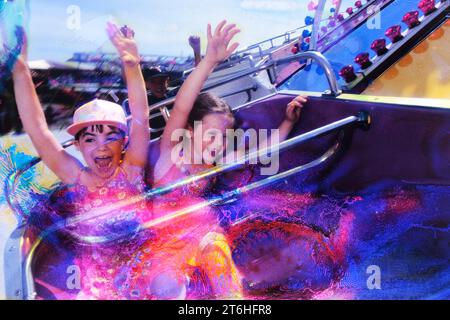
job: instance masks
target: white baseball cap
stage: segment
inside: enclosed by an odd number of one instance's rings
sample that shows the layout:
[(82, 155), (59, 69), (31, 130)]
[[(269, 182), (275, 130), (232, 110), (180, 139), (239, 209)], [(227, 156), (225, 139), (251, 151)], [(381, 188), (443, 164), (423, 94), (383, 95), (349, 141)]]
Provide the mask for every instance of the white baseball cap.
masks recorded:
[(73, 117), (73, 124), (67, 128), (67, 132), (74, 137), (80, 130), (89, 126), (98, 124), (111, 125), (123, 130), (126, 133), (128, 129), (126, 116), (122, 107), (118, 104), (104, 100), (96, 99), (83, 105), (76, 110)]

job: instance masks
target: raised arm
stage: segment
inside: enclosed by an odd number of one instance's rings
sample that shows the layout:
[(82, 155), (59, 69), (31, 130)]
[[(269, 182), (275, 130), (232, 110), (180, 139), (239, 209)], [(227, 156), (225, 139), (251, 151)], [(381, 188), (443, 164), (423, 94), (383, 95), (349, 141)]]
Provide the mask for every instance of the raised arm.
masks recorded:
[[(303, 96), (297, 96), (287, 105), (285, 118), (279, 127), (279, 142), (285, 141), (292, 130), (295, 124), (299, 121), (301, 113), (301, 109), (302, 109), (305, 103), (307, 103), (307, 97)], [(277, 143), (276, 141), (271, 143)]]
[(24, 127), (25, 132), (30, 136), (33, 144), (42, 160), (63, 182), (68, 184), (75, 183), (79, 172), (82, 167), (81, 163), (64, 150), (61, 145), (50, 131), (46, 122), (45, 116), (33, 83), (31, 73), (27, 64), (27, 47), (26, 38), (23, 30), (19, 28), (17, 33), (23, 40), (23, 46), (22, 51), (13, 69), (14, 93), (20, 117)]
[(189, 43), (193, 50), (194, 54), (194, 62), (196, 68), (200, 63), (202, 59), (201, 54), (201, 42), (200, 37), (196, 36), (190, 36), (189, 39)]
[(125, 156), (124, 163), (143, 168), (146, 164), (148, 144), (150, 139), (148, 105), (147, 94), (145, 84), (140, 65), (140, 57), (136, 43), (134, 39), (134, 31), (130, 28), (125, 26), (120, 30), (114, 23), (108, 23), (107, 30), (109, 37), (119, 54), (122, 62), (127, 86), (130, 110), (132, 118), (130, 132), (130, 142)]
[[(296, 96), (287, 106), (286, 111), (285, 118), (278, 128), (278, 139), (274, 139), (270, 137), (266, 140), (258, 141), (257, 145), (255, 143), (249, 146), (249, 151), (250, 153), (258, 149), (262, 149), (265, 147), (270, 148), (268, 147), (274, 146), (286, 140), (295, 125), (300, 119), (301, 111), (305, 103), (307, 103), (307, 97), (303, 96)], [(241, 159), (245, 157), (246, 151), (244, 150), (239, 150), (230, 155), (233, 157), (230, 159)]]
[(207, 29), (208, 45), (205, 57), (188, 77), (180, 89), (176, 97), (174, 108), (168, 121), (161, 140), (161, 153), (170, 152), (172, 147), (176, 142), (171, 141), (172, 134), (176, 129), (185, 128), (187, 124), (189, 115), (198, 96), (205, 82), (218, 63), (228, 58), (239, 44), (235, 43), (229, 45), (234, 36), (241, 31), (233, 24), (226, 24), (226, 21), (222, 21), (216, 28), (213, 35), (210, 24)]

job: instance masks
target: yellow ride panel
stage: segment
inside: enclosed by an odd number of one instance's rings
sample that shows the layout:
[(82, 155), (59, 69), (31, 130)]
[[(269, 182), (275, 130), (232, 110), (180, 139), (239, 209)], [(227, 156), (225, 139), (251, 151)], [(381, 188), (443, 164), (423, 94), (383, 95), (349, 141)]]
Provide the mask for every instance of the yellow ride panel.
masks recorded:
[(450, 99), (450, 19), (446, 23), (437, 29), (426, 39), (419, 44), (410, 52), (393, 65), (371, 84), (363, 93), (368, 95), (406, 97), (435, 98)]

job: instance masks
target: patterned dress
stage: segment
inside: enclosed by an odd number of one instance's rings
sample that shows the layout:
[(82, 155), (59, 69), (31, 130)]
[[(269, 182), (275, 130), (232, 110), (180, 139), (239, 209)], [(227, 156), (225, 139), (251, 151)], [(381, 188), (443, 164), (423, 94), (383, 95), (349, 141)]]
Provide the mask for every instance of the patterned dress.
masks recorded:
[[(134, 181), (129, 181), (124, 170), (120, 166), (115, 178), (104, 186), (93, 191), (78, 183), (60, 188), (55, 191), (46, 203), (42, 204), (34, 210), (32, 222), (40, 231), (57, 226), (56, 231), (48, 234), (44, 239), (45, 247), (34, 265), (41, 265), (36, 272), (38, 276), (37, 283), (49, 290), (55, 299), (94, 299), (107, 300), (126, 299), (133, 295), (123, 284), (123, 271), (130, 269), (131, 259), (144, 242), (155, 237), (152, 230), (140, 230), (141, 225), (152, 218), (150, 205), (143, 196), (145, 186), (141, 177)], [(54, 271), (57, 261), (52, 261), (52, 253), (62, 257), (58, 264), (68, 267), (64, 270)], [(74, 274), (66, 273), (67, 270), (74, 270)], [(70, 281), (71, 276), (80, 277)], [(68, 283), (73, 280), (72, 286)]]
[[(146, 242), (136, 256), (132, 271), (127, 273), (132, 277), (127, 280), (127, 286), (140, 295), (135, 297), (141, 299), (210, 299), (241, 298), (240, 277), (231, 258), (231, 252), (222, 230), (218, 225), (217, 218), (212, 210), (207, 204), (203, 195), (212, 181), (203, 181), (191, 184), (155, 198), (153, 202), (154, 226), (155, 238)], [(155, 187), (167, 185), (186, 176), (174, 165), (161, 181)]]
[[(51, 295), (42, 294), (42, 298), (114, 300), (121, 299), (196, 299), (241, 298), (240, 277), (231, 258), (231, 251), (214, 214), (202, 196), (210, 181), (190, 185), (152, 199), (151, 205), (142, 196), (144, 185), (142, 180), (129, 182), (125, 173), (121, 168), (115, 179), (103, 187), (93, 191), (78, 183), (58, 189), (47, 201), (35, 209), (34, 224), (41, 230), (60, 224), (64, 226), (56, 232), (48, 234), (43, 252), (37, 259), (35, 272), (41, 291), (50, 291)], [(164, 185), (176, 180), (180, 173), (174, 167), (159, 184)], [(80, 275), (79, 288), (76, 280), (67, 288), (71, 275), (67, 273), (70, 268)]]

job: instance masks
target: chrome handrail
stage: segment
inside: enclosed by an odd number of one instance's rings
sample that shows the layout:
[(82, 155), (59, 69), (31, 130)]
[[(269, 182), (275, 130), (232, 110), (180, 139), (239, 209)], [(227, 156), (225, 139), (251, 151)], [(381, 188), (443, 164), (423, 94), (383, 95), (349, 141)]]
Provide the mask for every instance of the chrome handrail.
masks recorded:
[(282, 58), (274, 62), (274, 65), (279, 65), (284, 63), (288, 63), (292, 61), (304, 59), (313, 59), (324, 69), (330, 89), (330, 91), (325, 93), (325, 95), (330, 95), (335, 97), (341, 95), (342, 91), (338, 82), (336, 76), (330, 63), (323, 54), (317, 51), (305, 51), (307, 52), (302, 52), (286, 58)]
[(212, 84), (210, 84), (204, 87), (203, 90), (206, 91), (211, 89), (236, 80), (240, 78), (245, 77), (249, 75), (256, 74), (267, 69), (274, 68), (282, 64), (288, 63), (292, 61), (300, 60), (305, 59), (313, 59), (325, 70), (325, 74), (327, 78), (330, 88), (330, 92), (325, 93), (326, 95), (337, 96), (341, 94), (341, 89), (330, 63), (320, 52), (314, 51), (306, 51), (291, 56), (270, 61), (263, 65), (236, 73), (236, 74)]
[(149, 192), (149, 197), (154, 197), (154, 196), (169, 192), (175, 189), (198, 181), (206, 178), (210, 178), (216, 176), (221, 173), (235, 169), (252, 160), (257, 159), (262, 155), (268, 154), (274, 150), (278, 152), (284, 151), (313, 139), (336, 131), (352, 125), (358, 125), (366, 129), (371, 123), (371, 117), (365, 112), (361, 112), (356, 116), (351, 116), (324, 126), (284, 141), (274, 146), (270, 146), (265, 148), (254, 151), (233, 163), (221, 165), (211, 169), (199, 173), (195, 176), (189, 177), (173, 183), (168, 186), (164, 186), (153, 190)]

